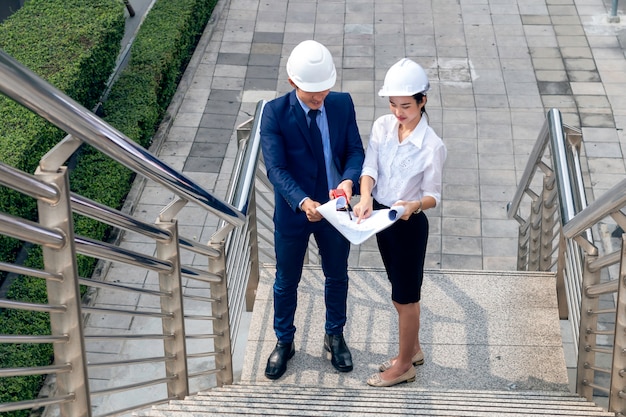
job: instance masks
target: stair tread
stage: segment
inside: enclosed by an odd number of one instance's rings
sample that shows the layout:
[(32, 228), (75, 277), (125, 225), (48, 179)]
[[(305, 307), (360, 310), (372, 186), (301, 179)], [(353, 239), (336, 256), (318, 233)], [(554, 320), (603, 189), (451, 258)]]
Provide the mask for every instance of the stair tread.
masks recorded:
[[(352, 412), (370, 410), (374, 408), (400, 412), (407, 410), (428, 410), (433, 408), (449, 410), (482, 410), (506, 412), (535, 410), (547, 410), (563, 412), (568, 411), (601, 411), (595, 404), (584, 402), (571, 402), (564, 401), (551, 403), (529, 402), (508, 402), (502, 403), (471, 401), (451, 401), (445, 398), (419, 398), (407, 397), (400, 401), (395, 399), (391, 401), (385, 396), (388, 405), (384, 406), (380, 404), (381, 398), (372, 398), (368, 401), (349, 399), (330, 401), (316, 397), (300, 398), (293, 398), (288, 403), (284, 397), (268, 397), (263, 400), (257, 398), (253, 400), (239, 397), (223, 397), (218, 396), (203, 400), (196, 398), (172, 401), (166, 408), (171, 409), (194, 407), (205, 410), (214, 409), (225, 409), (228, 403), (228, 409), (292, 409), (306, 404), (307, 410), (344, 410), (348, 409)], [(429, 400), (427, 404), (413, 403), (417, 400)]]
[(487, 392), (478, 390), (448, 391), (422, 389), (415, 390), (397, 387), (382, 390), (369, 388), (355, 389), (338, 389), (330, 387), (287, 386), (254, 384), (225, 386), (191, 396), (184, 400), (173, 401), (169, 404), (158, 406), (140, 415), (145, 416), (182, 416), (188, 413), (198, 416), (209, 415), (213, 416), (254, 415), (327, 417), (340, 415), (348, 417), (380, 415), (391, 416), (452, 416), (464, 417), (527, 416), (585, 416), (614, 417), (614, 413), (607, 412), (591, 402), (570, 393), (533, 391), (529, 392)]
[[(212, 395), (221, 391), (230, 392), (253, 393), (278, 391), (282, 393), (297, 393), (299, 394), (317, 392), (327, 395), (331, 394), (342, 395), (348, 395), (361, 394), (370, 392), (375, 393), (380, 392), (379, 388), (366, 386), (360, 387), (345, 387), (341, 388), (315, 385), (294, 385), (278, 383), (237, 383), (220, 387), (197, 393), (196, 395)], [(442, 394), (462, 397), (464, 396), (492, 398), (499, 397), (525, 397), (568, 398), (572, 397), (581, 398), (568, 391), (508, 391), (486, 390), (474, 390), (470, 389), (462, 390), (456, 390), (420, 387), (413, 387), (409, 385), (394, 386), (392, 390), (386, 390), (386, 395), (406, 395), (406, 393), (430, 395), (435, 395)]]

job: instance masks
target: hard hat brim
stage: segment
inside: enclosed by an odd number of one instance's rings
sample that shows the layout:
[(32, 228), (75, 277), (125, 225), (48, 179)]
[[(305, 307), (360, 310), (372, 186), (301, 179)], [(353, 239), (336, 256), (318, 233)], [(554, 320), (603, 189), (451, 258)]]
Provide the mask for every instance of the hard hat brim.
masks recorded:
[(335, 85), (336, 81), (336, 75), (329, 79), (322, 82), (314, 83), (308, 83), (294, 80), (293, 78), (290, 78), (298, 88), (305, 92), (313, 93), (325, 91), (331, 89)]
[(425, 95), (426, 95), (428, 89), (424, 90), (420, 90), (413, 92), (405, 90), (401, 91), (388, 91), (384, 89), (380, 89), (378, 93), (379, 97), (388, 97), (395, 96), (399, 97), (408, 96), (413, 96), (416, 94), (421, 93)]

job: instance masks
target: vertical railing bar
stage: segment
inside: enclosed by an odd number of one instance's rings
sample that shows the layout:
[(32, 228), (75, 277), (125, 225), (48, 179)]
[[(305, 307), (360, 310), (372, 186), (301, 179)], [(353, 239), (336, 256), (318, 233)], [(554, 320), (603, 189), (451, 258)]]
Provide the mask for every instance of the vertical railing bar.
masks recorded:
[(557, 296), (557, 300), (560, 320), (567, 320), (569, 316), (569, 309), (567, 297), (569, 293), (568, 288), (568, 281), (566, 277), (567, 252), (567, 242), (564, 238), (559, 226), (559, 231), (557, 263), (556, 274)]
[(212, 241), (208, 244), (219, 252), (220, 256), (208, 264), (209, 272), (222, 277), (222, 281), (211, 285), (211, 295), (220, 301), (212, 305), (213, 315), (221, 317), (220, 319), (214, 321), (213, 326), (214, 333), (219, 335), (215, 340), (214, 344), (215, 351), (223, 352), (215, 357), (215, 363), (218, 370), (216, 374), (216, 382), (217, 386), (229, 385), (233, 383), (233, 374), (231, 349), (229, 299), (228, 294), (228, 281), (226, 277), (226, 259), (225, 241)]
[(585, 294), (584, 288), (592, 286), (600, 282), (600, 271), (593, 272), (588, 269), (589, 262), (597, 258), (597, 254), (592, 255), (587, 254), (584, 259), (583, 282), (582, 286), (583, 290), (581, 304), (581, 313), (579, 329), (578, 351), (577, 372), (577, 392), (589, 400), (593, 402), (593, 388), (589, 384), (594, 384), (594, 372), (591, 368), (595, 365), (596, 334), (592, 331), (587, 331), (597, 329), (597, 315), (587, 313), (590, 311), (597, 311), (599, 302), (598, 297), (590, 297)]
[(553, 203), (553, 189), (547, 188), (548, 187), (554, 187), (554, 181), (548, 176), (544, 176), (544, 191), (542, 195), (544, 199), (541, 206), (541, 218), (539, 256), (539, 271), (545, 271), (550, 270), (552, 249), (552, 244), (554, 237), (553, 231), (555, 222), (554, 219), (555, 207)]
[(182, 284), (182, 277), (180, 255), (180, 249), (178, 245), (178, 225), (176, 220), (168, 221), (157, 220), (155, 225), (173, 237), (169, 242), (157, 241), (157, 257), (172, 264), (172, 270), (168, 272), (159, 272), (159, 290), (170, 295), (166, 297), (160, 297), (161, 312), (174, 316), (170, 318), (162, 318), (162, 325), (163, 333), (175, 335), (170, 339), (164, 339), (163, 344), (165, 356), (173, 356), (174, 360), (165, 362), (166, 377), (177, 377), (167, 381), (168, 397), (175, 397), (181, 400), (189, 394), (188, 373), (186, 354), (185, 327)]
[(622, 234), (621, 245), (621, 255), (619, 265), (619, 280), (616, 300), (615, 321), (611, 375), (609, 397), (609, 411), (622, 412), (626, 409), (626, 398), (622, 398), (622, 394), (625, 390), (624, 378), (626, 370), (626, 309), (626, 234)]
[(91, 416), (91, 403), (86, 362), (85, 345), (81, 307), (81, 296), (78, 283), (79, 277), (77, 268), (73, 218), (71, 210), (68, 168), (62, 167), (55, 173), (42, 172), (39, 168), (35, 171), (37, 177), (54, 185), (59, 191), (59, 201), (52, 205), (42, 200), (37, 200), (39, 220), (43, 226), (60, 230), (67, 237), (65, 245), (59, 250), (46, 247), (42, 247), (45, 271), (63, 276), (63, 280), (59, 282), (50, 280), (46, 281), (48, 302), (54, 305), (64, 305), (68, 311), (64, 314), (50, 314), (50, 331), (53, 336), (68, 335), (69, 341), (65, 344), (54, 344), (54, 366), (70, 364), (73, 372), (56, 375), (56, 388), (59, 396), (74, 395), (76, 400), (59, 405), (61, 416)]
[(539, 271), (540, 245), (540, 229), (535, 225), (541, 219), (541, 211), (542, 199), (540, 198), (531, 203), (531, 208), (529, 222), (529, 228), (528, 271)]
[(566, 143), (562, 128), (563, 124), (560, 112), (555, 109), (551, 109), (547, 114), (548, 122), (550, 147), (553, 166), (553, 170), (562, 174), (556, 176), (557, 186), (559, 190), (568, 191), (559, 193), (559, 206), (561, 213), (561, 221), (565, 224), (569, 222), (576, 214), (575, 205), (570, 193), (573, 189), (569, 174), (568, 164), (568, 160), (565, 147)]
[(609, 23), (618, 23), (620, 22), (620, 18), (617, 14), (618, 6), (618, 0), (612, 0), (612, 4), (610, 14), (608, 18)]
[(256, 189), (253, 187), (251, 191), (250, 200), (250, 204), (251, 210), (249, 210), (248, 222), (249, 238), (251, 243), (250, 248), (250, 257), (248, 262), (249, 270), (249, 277), (245, 293), (246, 311), (251, 312), (253, 309), (254, 302), (259, 282), (259, 256), (257, 219)]

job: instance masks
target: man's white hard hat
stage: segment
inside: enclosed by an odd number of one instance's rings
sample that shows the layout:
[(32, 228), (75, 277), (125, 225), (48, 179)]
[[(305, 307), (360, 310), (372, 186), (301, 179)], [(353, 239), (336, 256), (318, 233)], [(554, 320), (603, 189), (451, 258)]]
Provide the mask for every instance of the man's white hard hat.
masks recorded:
[(306, 92), (319, 92), (327, 90), (333, 87), (336, 81), (336, 69), (330, 51), (323, 45), (313, 40), (305, 40), (296, 46), (292, 51), (289, 57), (286, 67), (288, 76), (298, 88)]
[(407, 58), (403, 58), (390, 67), (386, 74), (383, 86), (378, 93), (380, 97), (391, 96), (412, 96), (418, 93), (425, 93), (429, 90), (430, 86), (426, 72), (420, 65)]

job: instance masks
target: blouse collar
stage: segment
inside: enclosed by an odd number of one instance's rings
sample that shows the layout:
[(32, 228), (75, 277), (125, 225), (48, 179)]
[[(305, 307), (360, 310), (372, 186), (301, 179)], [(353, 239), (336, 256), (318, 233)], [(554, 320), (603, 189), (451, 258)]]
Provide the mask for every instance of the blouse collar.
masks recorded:
[[(400, 145), (408, 142), (412, 143), (415, 147), (421, 148), (427, 131), (428, 123), (424, 114), (422, 114), (421, 118), (417, 126), (413, 130), (410, 134)], [(396, 140), (399, 126), (399, 122), (394, 118), (395, 122), (395, 126), (394, 130), (396, 133)]]

